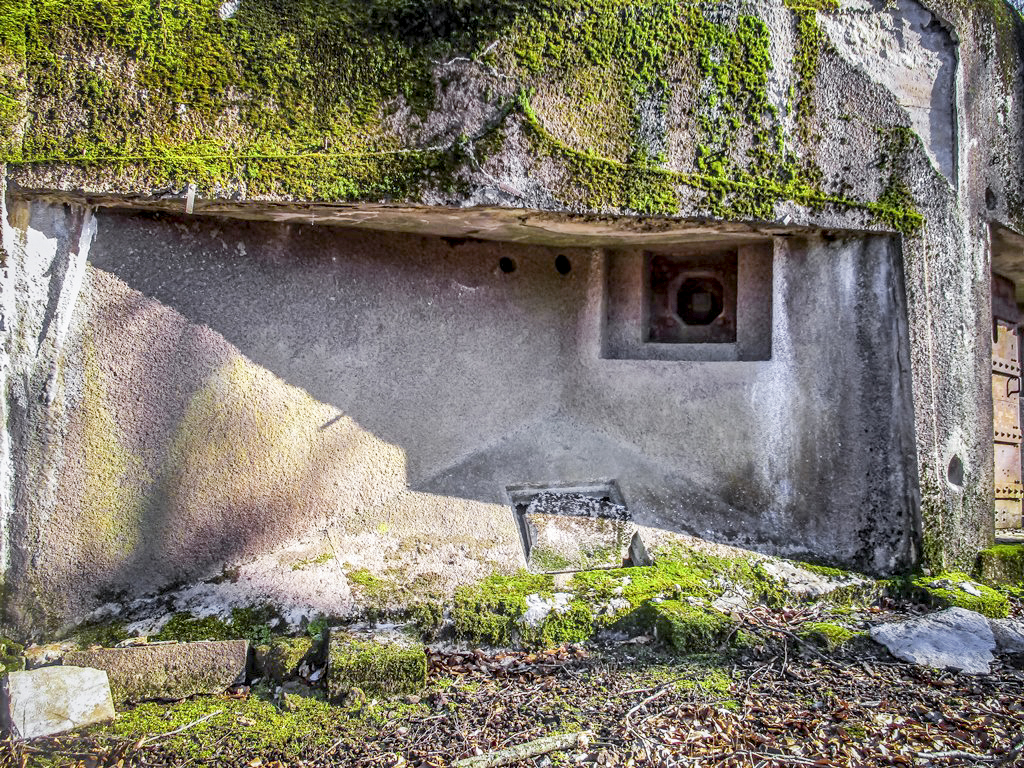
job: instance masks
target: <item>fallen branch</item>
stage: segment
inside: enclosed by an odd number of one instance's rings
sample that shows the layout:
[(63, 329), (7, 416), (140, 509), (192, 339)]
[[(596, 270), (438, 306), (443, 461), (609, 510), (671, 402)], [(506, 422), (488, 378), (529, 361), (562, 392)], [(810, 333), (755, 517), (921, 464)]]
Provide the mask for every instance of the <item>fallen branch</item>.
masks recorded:
[(569, 734), (560, 734), (544, 737), (507, 748), (488, 753), (459, 760), (453, 764), (453, 768), (494, 768), (511, 764), (521, 760), (546, 754), (556, 751), (577, 748), (585, 748), (589, 742), (591, 735), (587, 730)]
[(668, 685), (664, 685), (660, 690), (649, 696), (629, 710), (624, 717), (624, 721), (628, 721), (631, 716), (639, 710), (643, 708), (648, 704), (652, 702), (656, 699), (668, 693), (670, 689)]
[(947, 751), (925, 752), (915, 752), (916, 757), (930, 760), (939, 759), (955, 758), (983, 762), (992, 762), (997, 760), (996, 757), (981, 755), (960, 750), (949, 750)]
[(147, 744), (168, 737), (178, 734), (203, 722), (217, 715), (221, 714), (224, 710), (216, 710), (172, 731), (141, 739), (135, 744), (134, 749), (138, 749)]

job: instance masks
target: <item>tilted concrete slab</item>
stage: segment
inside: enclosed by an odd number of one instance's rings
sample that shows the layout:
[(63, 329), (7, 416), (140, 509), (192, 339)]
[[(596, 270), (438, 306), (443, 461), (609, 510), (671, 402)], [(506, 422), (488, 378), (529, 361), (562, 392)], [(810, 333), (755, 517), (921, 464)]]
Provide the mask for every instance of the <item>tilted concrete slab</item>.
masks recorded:
[(94, 667), (105, 671), (109, 678), (114, 700), (118, 702), (136, 702), (151, 699), (180, 699), (199, 694), (220, 694), (235, 683), (244, 682), (247, 666), (248, 642), (244, 640), (229, 640), (145, 645), (121, 648), (109, 648), (71, 652), (64, 657), (64, 664)]

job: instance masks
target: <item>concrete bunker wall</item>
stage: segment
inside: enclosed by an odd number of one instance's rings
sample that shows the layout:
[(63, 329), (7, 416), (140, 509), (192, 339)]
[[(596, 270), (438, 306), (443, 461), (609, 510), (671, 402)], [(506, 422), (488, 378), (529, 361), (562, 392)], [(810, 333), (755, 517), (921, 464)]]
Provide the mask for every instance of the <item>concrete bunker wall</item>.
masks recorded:
[[(82, 292), (67, 323), (73, 338), (63, 346), (47, 435), (13, 432), (22, 445), (44, 447), (54, 458), (41, 473), (31, 450), (15, 456), (17, 544), (9, 577), (23, 624), (40, 624), (35, 596), (46, 594), (46, 622), (61, 620), (110, 598), (210, 575), (234, 560), (265, 554), (289, 539), (387, 536), (438, 546), (459, 546), (448, 567), (460, 559), (486, 569), (515, 567), (523, 562), (507, 486), (615, 478), (637, 522), (785, 554), (806, 555), (881, 573), (904, 567), (917, 558), (916, 477), (904, 293), (898, 239), (885, 235), (717, 239), (707, 247), (759, 251), (760, 272), (740, 272), (739, 293), (761, 309), (762, 360), (665, 360), (610, 358), (608, 316), (625, 265), (699, 246), (564, 248), (261, 222), (100, 211), (88, 218), (87, 245), (69, 258), (84, 271)], [(76, 209), (22, 201), (18, 216), (28, 243)]]

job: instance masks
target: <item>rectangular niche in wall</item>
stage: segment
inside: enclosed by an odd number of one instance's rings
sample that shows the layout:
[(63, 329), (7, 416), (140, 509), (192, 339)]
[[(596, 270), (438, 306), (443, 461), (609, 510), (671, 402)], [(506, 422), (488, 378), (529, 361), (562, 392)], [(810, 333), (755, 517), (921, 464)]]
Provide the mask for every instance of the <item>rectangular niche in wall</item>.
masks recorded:
[(766, 360), (771, 358), (772, 274), (773, 247), (770, 241), (751, 245), (725, 246), (720, 244), (682, 247), (669, 250), (608, 252), (605, 271), (605, 321), (603, 337), (604, 358), (682, 361), (719, 361)]

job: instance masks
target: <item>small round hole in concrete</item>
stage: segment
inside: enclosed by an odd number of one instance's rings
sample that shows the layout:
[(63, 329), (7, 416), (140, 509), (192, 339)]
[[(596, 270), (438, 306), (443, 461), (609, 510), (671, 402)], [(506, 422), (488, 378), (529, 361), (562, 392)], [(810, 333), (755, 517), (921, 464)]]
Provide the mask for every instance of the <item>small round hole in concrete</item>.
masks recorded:
[(964, 467), (962, 461), (958, 455), (954, 455), (950, 461), (947, 470), (947, 478), (949, 483), (959, 488), (963, 488), (964, 478)]
[(508, 257), (501, 257), (499, 261), (499, 269), (504, 273), (508, 274), (513, 272), (516, 270), (517, 266), (514, 260)]
[(570, 260), (563, 254), (559, 254), (555, 260), (555, 268), (558, 273), (564, 276), (569, 274), (572, 268)]

